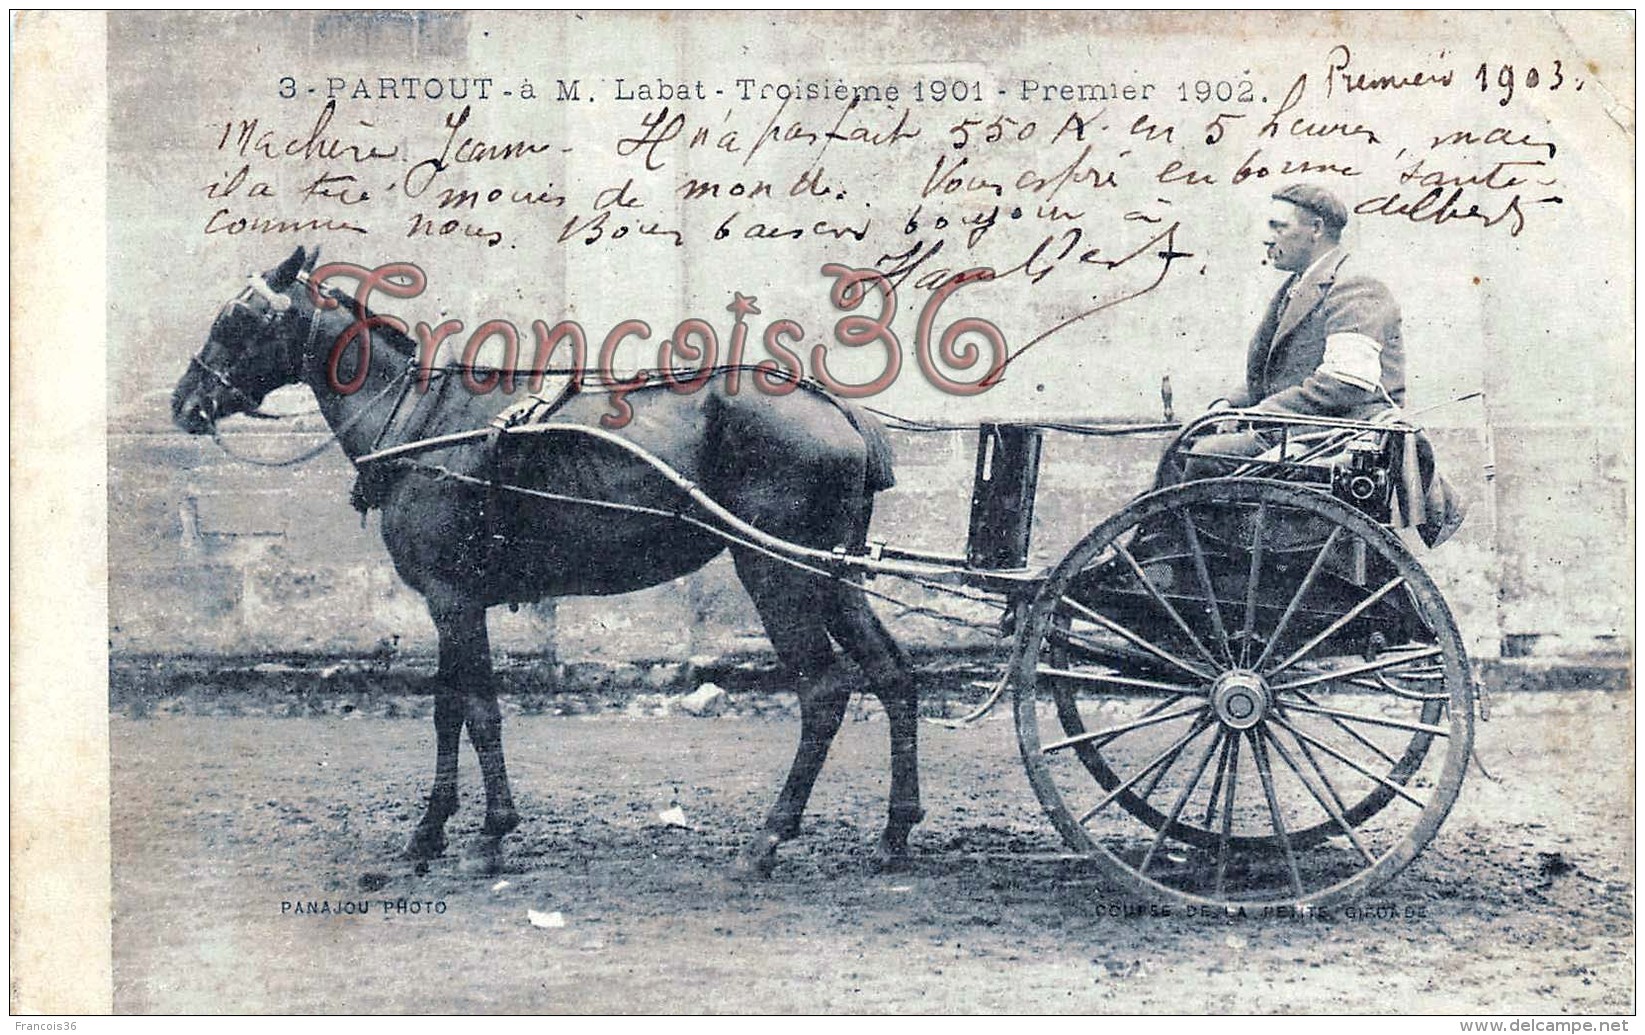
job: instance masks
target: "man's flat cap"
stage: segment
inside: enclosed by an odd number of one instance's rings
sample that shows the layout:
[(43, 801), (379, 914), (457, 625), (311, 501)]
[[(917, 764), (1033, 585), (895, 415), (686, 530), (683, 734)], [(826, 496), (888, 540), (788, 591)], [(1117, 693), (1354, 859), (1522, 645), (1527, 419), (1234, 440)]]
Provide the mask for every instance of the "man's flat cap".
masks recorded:
[(1272, 198), (1290, 203), (1306, 210), (1322, 219), (1331, 230), (1341, 230), (1348, 222), (1348, 212), (1342, 201), (1325, 188), (1311, 184), (1298, 183), (1289, 185), (1273, 193)]

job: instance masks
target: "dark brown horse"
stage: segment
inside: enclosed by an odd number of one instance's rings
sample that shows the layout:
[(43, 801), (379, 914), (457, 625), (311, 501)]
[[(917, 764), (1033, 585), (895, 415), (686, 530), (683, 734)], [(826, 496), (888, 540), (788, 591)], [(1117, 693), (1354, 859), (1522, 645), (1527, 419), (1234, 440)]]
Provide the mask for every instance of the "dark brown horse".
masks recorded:
[[(387, 477), (362, 477), (381, 507), (381, 533), (399, 575), (425, 598), (440, 641), (435, 713), (436, 771), (426, 811), (410, 839), (406, 854), (423, 859), (443, 853), (445, 823), (458, 807), (458, 753), (465, 724), (477, 755), (488, 801), (482, 834), (463, 859), (465, 868), (495, 871), (501, 863), (501, 839), (519, 824), (506, 774), (487, 626), (488, 607), (555, 596), (616, 594), (656, 585), (697, 570), (727, 547), (724, 540), (691, 525), (641, 510), (606, 510), (486, 488), (505, 462), (510, 485), (678, 513), (684, 497), (656, 471), (608, 443), (555, 438), (502, 460), (482, 442), (420, 455), (418, 464), (386, 468)], [(634, 415), (621, 434), (693, 481), (737, 517), (785, 541), (824, 550), (861, 541), (877, 490), (891, 482), (883, 435), (866, 415), (849, 416), (837, 402), (807, 389), (776, 396), (749, 388), (731, 393), (718, 375), (699, 391), (641, 390), (628, 396)], [(221, 308), (204, 346), (177, 384), (172, 401), (174, 422), (192, 434), (211, 432), (229, 414), (254, 412), (267, 393), (285, 384), (309, 384), (340, 446), (352, 458), (408, 440), (484, 427), (519, 396), (468, 392), (451, 370), (433, 378), (428, 393), (404, 390), (417, 351), (411, 338), (377, 325), (361, 385), (348, 395), (335, 389), (326, 369), (333, 345), (358, 319), (349, 299), (317, 306), (307, 283), (316, 258), (300, 249)], [(890, 723), (892, 775), (888, 821), (873, 856), (882, 867), (906, 862), (909, 829), (922, 818), (917, 767), (915, 686), (903, 655), (854, 584), (818, 577), (750, 547), (732, 546), (735, 568), (799, 697), (802, 721), (799, 747), (776, 804), (736, 860), (741, 874), (769, 875), (779, 842), (797, 836), (804, 807), (854, 689), (869, 689), (882, 700)], [(573, 394), (552, 421), (593, 426), (609, 407), (608, 395)]]

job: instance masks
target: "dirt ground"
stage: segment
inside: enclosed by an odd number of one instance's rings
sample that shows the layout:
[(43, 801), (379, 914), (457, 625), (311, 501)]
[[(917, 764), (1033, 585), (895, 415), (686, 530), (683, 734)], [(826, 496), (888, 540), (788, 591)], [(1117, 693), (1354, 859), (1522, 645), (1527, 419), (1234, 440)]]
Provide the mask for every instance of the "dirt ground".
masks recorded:
[[(1492, 721), (1479, 727), (1479, 753), (1495, 782), (1471, 771), (1457, 807), (1428, 852), (1359, 911), (1309, 920), (1152, 917), (1085, 862), (1068, 859), (1026, 784), (1007, 714), (965, 731), (922, 730), (926, 822), (913, 835), (919, 861), (911, 874), (869, 875), (864, 864), (885, 806), (887, 740), (884, 721), (848, 721), (817, 787), (801, 839), (784, 846), (774, 879), (750, 888), (724, 879), (730, 855), (761, 819), (791, 756), (798, 723), (770, 713), (718, 717), (508, 714), (504, 736), (523, 823), (501, 880), (459, 874), (454, 851), (420, 875), (398, 856), (432, 778), (433, 734), (427, 718), (368, 712), (288, 718), (175, 707), (112, 716), (115, 1008), (122, 1012), (423, 1012), (1622, 1013), (1635, 1010), (1633, 712), (1623, 693), (1501, 694)], [(482, 810), (473, 755), (464, 745), (463, 809), (450, 825), (454, 844), (477, 829)], [(658, 814), (677, 804), (692, 829), (664, 824)]]

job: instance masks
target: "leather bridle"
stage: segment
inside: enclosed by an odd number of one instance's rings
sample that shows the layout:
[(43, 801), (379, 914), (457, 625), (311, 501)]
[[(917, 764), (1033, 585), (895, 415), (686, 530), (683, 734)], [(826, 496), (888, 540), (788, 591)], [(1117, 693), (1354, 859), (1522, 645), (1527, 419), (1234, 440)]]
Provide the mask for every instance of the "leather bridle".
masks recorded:
[[(236, 308), (245, 308), (259, 322), (260, 338), (273, 330), (279, 319), (295, 307), (289, 296), (275, 292), (259, 274), (249, 274), (247, 285), (221, 308), (214, 326), (227, 313)], [(278, 415), (262, 412), (259, 401), (233, 380), (233, 365), (225, 372), (205, 360), (206, 352), (217, 339), (214, 335), (190, 358), (190, 367), (196, 367), (246, 404), (245, 415), (259, 419), (276, 419)], [(318, 329), (318, 308), (310, 312), (308, 333), (305, 339), (301, 358), (305, 363)], [(253, 297), (261, 297), (269, 303), (267, 308), (259, 309), (251, 304)], [(214, 426), (218, 415), (213, 413), (208, 418)], [(306, 277), (299, 273), (299, 282), (306, 283)]]
[[(305, 462), (321, 454), (346, 431), (375, 409), (397, 387), (400, 391), (395, 413), (411, 385), (416, 362), (414, 357), (407, 367), (346, 421), (332, 430), (327, 439), (316, 446), (293, 457), (275, 462), (234, 452), (220, 436), (215, 412), (207, 416), (210, 434), (216, 445), (232, 457), (258, 466), (283, 467)], [(246, 308), (259, 322), (258, 341), (271, 333), (279, 319), (296, 308), (290, 296), (274, 291), (259, 274), (251, 274), (245, 288), (220, 309), (218, 319), (235, 307)], [(204, 359), (206, 351), (217, 338), (209, 335), (207, 342), (190, 360), (191, 366), (198, 368), (247, 404), (246, 415), (263, 420), (281, 419), (284, 415), (262, 412), (259, 401), (233, 380), (233, 365), (226, 371), (214, 367)], [(309, 362), (320, 327), (320, 308), (317, 304), (309, 312), (309, 325), (298, 360), (303, 367)], [(254, 297), (261, 297), (269, 304), (265, 310), (251, 305)], [(310, 282), (305, 271), (297, 274), (297, 282), (308, 288)], [(378, 432), (379, 440), (393, 418), (393, 414)]]

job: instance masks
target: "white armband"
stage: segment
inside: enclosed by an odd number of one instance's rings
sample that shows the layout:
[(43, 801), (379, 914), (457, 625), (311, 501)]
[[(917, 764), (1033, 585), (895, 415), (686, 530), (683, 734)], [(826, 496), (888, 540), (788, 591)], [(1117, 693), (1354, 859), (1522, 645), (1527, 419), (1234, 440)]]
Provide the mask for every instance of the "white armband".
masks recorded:
[(1381, 383), (1381, 342), (1363, 334), (1348, 332), (1328, 335), (1323, 358), (1319, 368), (1320, 372), (1352, 385), (1374, 392)]

